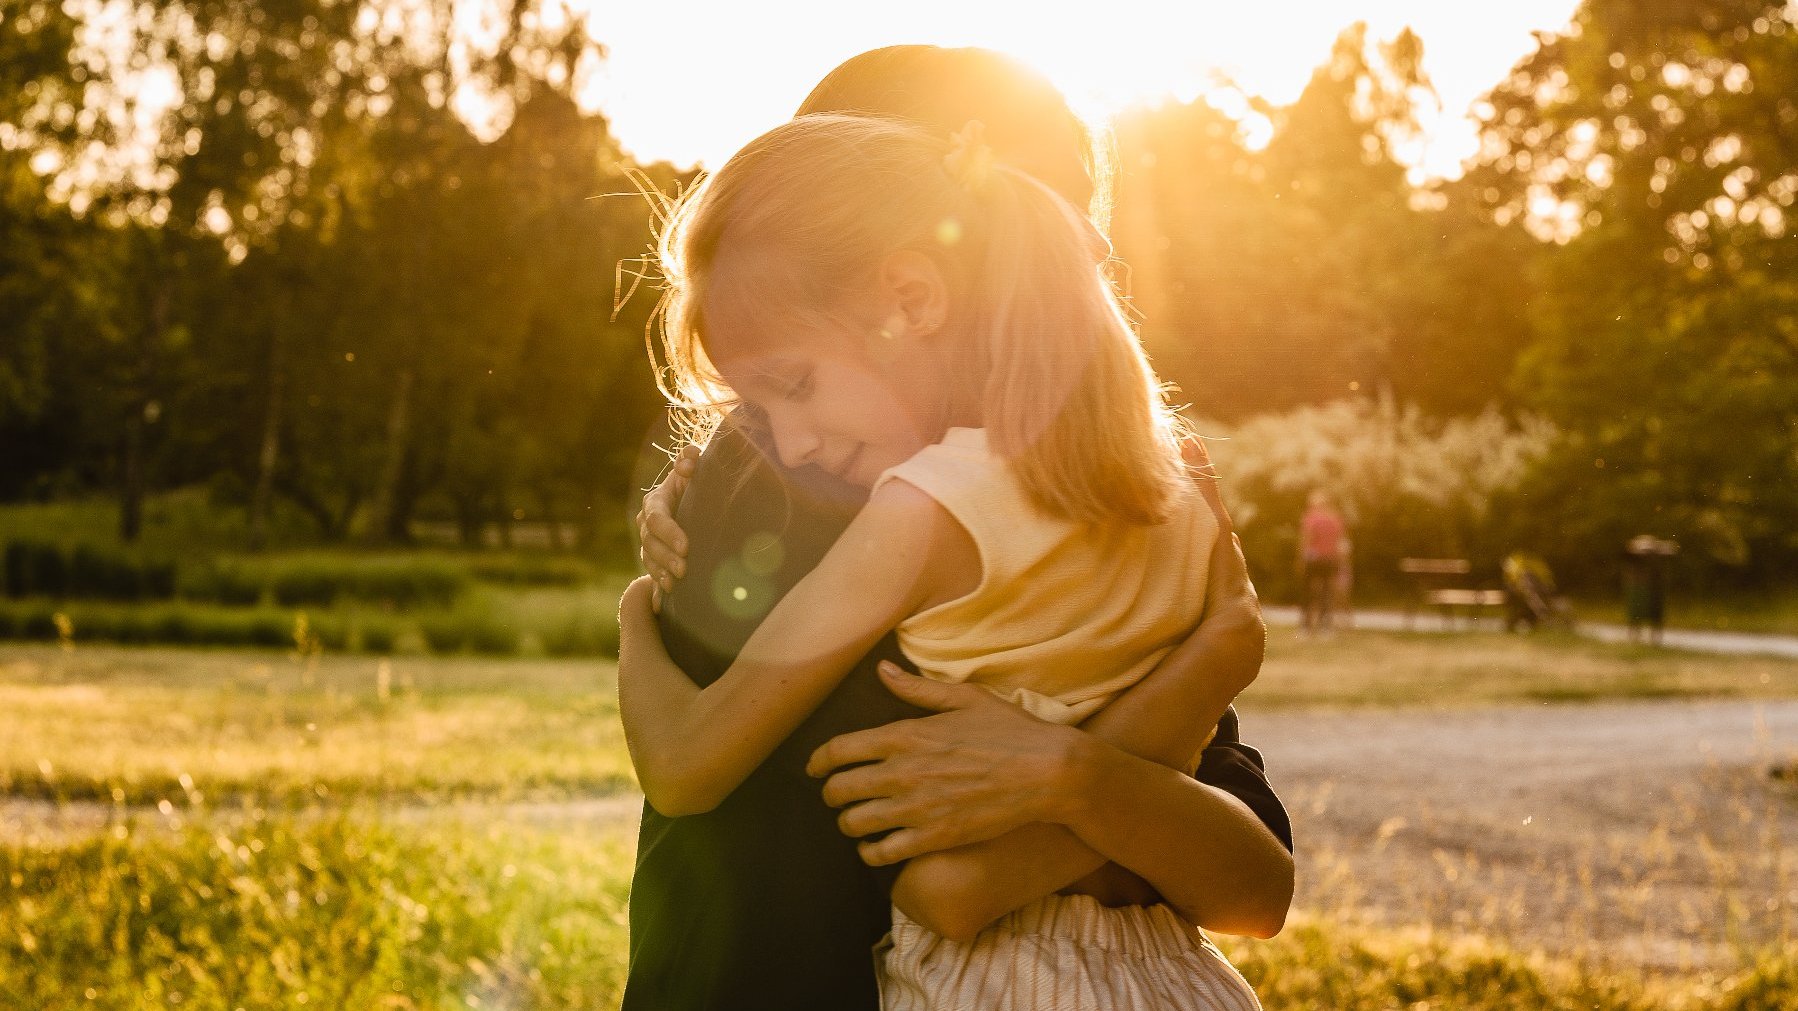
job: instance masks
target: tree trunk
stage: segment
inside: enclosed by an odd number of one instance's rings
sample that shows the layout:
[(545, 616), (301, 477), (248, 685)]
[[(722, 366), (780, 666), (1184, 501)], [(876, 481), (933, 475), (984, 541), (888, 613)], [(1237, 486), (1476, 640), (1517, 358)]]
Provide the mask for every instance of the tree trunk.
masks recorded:
[(549, 548), (560, 553), (565, 547), (565, 543), (554, 494), (547, 489), (540, 489), (538, 495), (544, 522), (546, 526)]
[(142, 460), (144, 436), (144, 404), (135, 397), (134, 402), (126, 418), (123, 451), (121, 463), (120, 514), (119, 533), (122, 541), (128, 544), (136, 543), (141, 533), (143, 489)]
[(384, 540), (390, 543), (411, 544), (410, 522), (412, 511), (416, 503), (418, 490), (415, 459), (408, 440), (401, 458), (401, 470), (391, 505), (387, 512), (387, 521)]
[(397, 376), (387, 421), (384, 458), (373, 494), (373, 511), (367, 533), (375, 541), (392, 542), (409, 540), (410, 489), (406, 488), (410, 459), (413, 412), (427, 312), (421, 294), (427, 274), (424, 231), (415, 229), (396, 251), (397, 297), (411, 310), (403, 315), (396, 345)]
[(391, 540), (396, 522), (403, 523), (403, 517), (399, 515), (401, 504), (401, 485), (411, 429), (411, 399), (416, 380), (415, 367), (409, 362), (401, 367), (394, 389), (387, 422), (385, 456), (375, 492), (372, 521), (368, 529), (374, 540)]
[[(269, 391), (265, 408), (256, 482), (250, 504), (248, 523), (248, 541), (251, 550), (259, 550), (266, 544), (268, 519), (280, 446), (280, 424), (283, 411), (286, 380), (284, 331), (278, 322), (270, 336), (269, 359)], [(284, 319), (286, 314), (277, 314), (277, 319)]]
[(321, 534), (330, 540), (341, 540), (341, 517), (331, 509), (329, 505), (305, 487), (293, 481), (287, 481), (282, 491), (297, 507), (311, 518)]
[(149, 317), (144, 328), (139, 330), (131, 400), (125, 421), (120, 493), (120, 538), (127, 544), (136, 543), (141, 534), (146, 486), (145, 463), (146, 426), (154, 421), (158, 408), (151, 397), (155, 350), (162, 342), (167, 327), (168, 293), (158, 264), (152, 267)]
[(471, 493), (453, 495), (456, 513), (459, 542), (465, 549), (476, 549), (482, 546), (481, 539), (484, 526), (484, 508), (478, 496)]
[(341, 543), (348, 540), (351, 536), (362, 501), (362, 490), (358, 487), (352, 486), (345, 491), (340, 508), (328, 530), (330, 539), (334, 542)]

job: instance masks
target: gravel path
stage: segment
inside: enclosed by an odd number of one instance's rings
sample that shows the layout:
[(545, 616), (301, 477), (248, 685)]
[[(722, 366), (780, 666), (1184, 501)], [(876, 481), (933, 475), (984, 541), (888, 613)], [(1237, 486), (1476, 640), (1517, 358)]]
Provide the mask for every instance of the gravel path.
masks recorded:
[(1798, 785), (1773, 773), (1798, 764), (1798, 702), (1672, 701), (1513, 706), (1451, 711), (1403, 710), (1244, 714), (1248, 737), (1262, 749), (1296, 823), (1301, 867), (1300, 907), (1360, 913), (1377, 922), (1414, 923), (1481, 931), (1527, 945), (1595, 949), (1627, 962), (1674, 969), (1726, 956), (1729, 939), (1789, 943), (1798, 932)]

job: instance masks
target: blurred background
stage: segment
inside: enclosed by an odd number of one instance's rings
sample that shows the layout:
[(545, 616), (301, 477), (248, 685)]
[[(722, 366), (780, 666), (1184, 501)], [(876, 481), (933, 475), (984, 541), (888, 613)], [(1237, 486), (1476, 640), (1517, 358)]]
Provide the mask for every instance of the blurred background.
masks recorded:
[[(1442, 626), (1493, 629), (1503, 559), (1522, 552), (1569, 615), (1593, 627), (1641, 617), (1644, 586), (1670, 627), (1798, 635), (1798, 5), (1783, 0), (1534, 0), (1484, 12), (1410, 1), (1293, 4), (1276, 12), (1142, 1), (1097, 5), (912, 4), (861, 23), (842, 4), (607, 5), (599, 0), (5, 0), (0, 4), (0, 1001), (14, 1006), (227, 1006), (245, 992), (273, 1006), (595, 1006), (616, 998), (633, 792), (610, 698), (616, 595), (635, 570), (630, 516), (670, 445), (645, 352), (656, 216), (646, 191), (686, 187), (740, 143), (786, 118), (812, 84), (843, 57), (894, 43), (984, 44), (1020, 54), (1110, 128), (1118, 183), (1113, 233), (1144, 339), (1212, 448), (1267, 603), (1296, 603), (1307, 498), (1327, 488), (1353, 540), (1355, 599), (1375, 612), (1440, 608)], [(1331, 806), (1338, 765), (1279, 775), (1279, 743), (1311, 740), (1343, 708), (1798, 695), (1798, 645), (1749, 640), (1756, 660), (1670, 653), (1554, 632), (1524, 640), (1406, 631), (1376, 622), (1330, 643), (1276, 632), (1268, 672), (1248, 699), (1250, 737), (1276, 755), (1276, 784), (1321, 829), (1300, 909), (1335, 910), (1280, 947), (1234, 949), (1264, 993), (1362, 1007), (1413, 985), (1418, 1006), (1776, 1007), (1798, 968), (1769, 954), (1792, 930), (1790, 767), (1779, 757), (1797, 729), (1761, 708), (1717, 732), (1751, 748), (1619, 833), (1514, 857), (1509, 885), (1479, 870), (1504, 865), (1489, 824), (1471, 822), (1402, 846), (1431, 816), (1385, 813), (1364, 823)], [(1467, 931), (1469, 909), (1522, 945), (1573, 946), (1563, 965), (1442, 945)], [(1428, 869), (1439, 888), (1422, 913), (1365, 900)], [(1645, 927), (1626, 943), (1580, 946), (1626, 903)], [(304, 955), (324, 937), (362, 937), (336, 962)], [(1462, 985), (1470, 972), (1508, 979), (1479, 1004)], [(1675, 737), (1695, 724), (1684, 709), (1643, 724)], [(1327, 987), (1296, 967), (1360, 966)], [(1583, 969), (1627, 948), (1628, 972)], [(1655, 989), (1642, 965), (1699, 989)], [(1257, 736), (1255, 705), (1288, 712)], [(291, 951), (285, 969), (247, 953)]]
[[(655, 159), (661, 150), (711, 160), (785, 116), (826, 68), (898, 28), (849, 24), (825, 31), (822, 9), (661, 16), (567, 3), (19, 3), (0, 21), (0, 446), (6, 531), (172, 558), (313, 545), (533, 545), (622, 560), (629, 499), (653, 474), (659, 408), (643, 349), (654, 284), (642, 285), (653, 215), (638, 187), (676, 191), (696, 168)], [(1407, 555), (1468, 557), (1487, 574), (1512, 549), (1542, 554), (1569, 589), (1613, 602), (1625, 542), (1641, 533), (1678, 541), (1677, 575), (1698, 597), (1733, 596), (1796, 617), (1798, 334), (1794, 329), (1794, 28), (1782, 3), (1594, 4), (1527, 4), (1490, 26), (1419, 9), (1447, 38), (1445, 56), (1403, 23), (1384, 36), (1339, 14), (1306, 18), (1303, 27), (1127, 5), (1081, 39), (1081, 19), (1050, 12), (1033, 21), (925, 7), (910, 16), (949, 41), (1014, 41), (1116, 130), (1116, 243), (1155, 363), (1212, 434), (1263, 589), (1286, 595), (1297, 519), (1310, 488), (1332, 487), (1355, 529), (1362, 584), (1377, 593)], [(1368, 4), (1386, 24), (1409, 12)], [(607, 116), (644, 125), (621, 137)], [(177, 594), (207, 595), (181, 573)]]

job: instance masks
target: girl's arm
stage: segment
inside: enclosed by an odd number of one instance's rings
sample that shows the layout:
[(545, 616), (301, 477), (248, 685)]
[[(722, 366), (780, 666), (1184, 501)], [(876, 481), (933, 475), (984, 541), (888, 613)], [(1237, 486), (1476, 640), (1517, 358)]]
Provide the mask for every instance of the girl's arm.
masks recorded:
[(1256, 679), (1265, 656), (1266, 628), (1237, 538), (1226, 530), (1213, 550), (1209, 567), (1206, 608), (1199, 627), (1146, 677), (1082, 724), (1083, 728), (1137, 756), (1179, 769), (1190, 769), (1205, 740), (1236, 697)]
[(1185, 462), (1198, 490), (1218, 522), (1218, 538), (1208, 561), (1206, 604), (1200, 626), (1146, 678), (1082, 725), (1136, 755), (1173, 767), (1186, 768), (1198, 752), (1192, 740), (1195, 729), (1208, 735), (1233, 701), (1257, 677), (1265, 656), (1266, 627), (1233, 523), (1219, 493), (1215, 471), (1202, 442), (1193, 437), (1182, 445)]
[[(1207, 929), (1264, 937), (1279, 932), (1294, 889), (1292, 856), (1242, 801), (1173, 770), (1138, 758), (1077, 729), (1046, 724), (972, 686), (944, 684), (883, 668), (889, 687), (906, 702), (946, 711), (940, 715), (902, 722), (834, 739), (814, 764), (873, 762), (836, 774), (826, 785), (826, 799), (880, 798), (848, 809), (841, 817), (850, 835), (912, 825), (863, 848), (873, 864), (913, 849), (917, 838), (971, 810), (1023, 826), (987, 841), (917, 856), (903, 870), (892, 897), (907, 914), (945, 937), (966, 940), (1004, 913), (1072, 884), (1109, 860), (1141, 875), (1184, 918)], [(870, 816), (863, 813), (884, 803), (899, 809)]]
[[(1291, 898), (1292, 856), (1247, 807), (1224, 792), (1186, 780), (1206, 796), (1187, 791), (1189, 807), (1168, 810), (1169, 821), (1150, 825), (1159, 816), (1152, 807), (1113, 823), (1131, 827), (1134, 840), (1186, 839), (1176, 866), (1143, 867), (1089, 844), (1064, 825), (1023, 823), (1061, 820), (1041, 814), (1063, 787), (1055, 776), (1039, 780), (1051, 794), (1036, 797), (1024, 788), (982, 797), (973, 778), (965, 795), (944, 797), (943, 769), (930, 769), (932, 796), (922, 797), (903, 767), (890, 770), (885, 763), (838, 774), (827, 787), (826, 799), (837, 804), (862, 801), (843, 815), (843, 829), (853, 835), (901, 829), (863, 849), (870, 862), (889, 863), (912, 857), (893, 895), (910, 916), (948, 936), (968, 935), (1004, 913), (1076, 882), (1111, 859), (1144, 876), (1195, 924), (1222, 931), (1266, 936), (1279, 929)], [(1238, 688), (1254, 678), (1265, 650), (1265, 630), (1247, 570), (1213, 486), (1202, 484), (1225, 533), (1213, 551), (1205, 622), (1151, 674), (1087, 722), (1085, 729), (1122, 750), (1169, 766), (1186, 767)], [(913, 729), (900, 724), (888, 746), (909, 751), (911, 767), (942, 763), (942, 753), (965, 748), (965, 743), (903, 741)], [(813, 761), (818, 773), (861, 758), (845, 758), (832, 741)], [(1238, 874), (1215, 856), (1259, 855)], [(930, 729), (947, 732), (962, 728), (944, 725)]]
[(964, 561), (961, 528), (927, 495), (904, 482), (888, 482), (863, 509), (819, 564), (775, 606), (722, 677), (701, 690), (669, 659), (654, 624), (651, 580), (647, 576), (631, 584), (620, 604), (619, 708), (631, 756), (647, 799), (658, 811), (673, 816), (703, 812), (717, 806), (811, 712), (882, 635), (927, 603), (938, 588), (956, 582), (951, 574)]
[[(1265, 650), (1265, 628), (1238, 549), (1233, 540), (1214, 552), (1205, 618), (1198, 629), (1147, 676), (1081, 726), (1125, 751), (1170, 767), (1186, 768), (1229, 704), (1220, 685), (1248, 683), (1258, 671)], [(826, 800), (835, 805), (860, 804), (843, 818), (846, 833), (864, 835), (901, 826), (910, 826), (864, 849), (874, 863), (894, 863), (925, 853), (992, 839), (1022, 824), (1008, 809), (986, 812), (973, 797), (956, 819), (939, 819), (925, 828), (894, 819), (902, 814), (862, 781), (875, 775), (873, 769), (841, 773), (826, 791)], [(834, 743), (819, 749), (810, 766), (819, 776), (848, 762)], [(937, 741), (944, 750), (953, 750), (954, 740)], [(912, 750), (922, 750), (926, 743), (913, 737)], [(889, 820), (877, 826), (871, 823), (876, 817)], [(903, 812), (915, 817), (926, 812)]]

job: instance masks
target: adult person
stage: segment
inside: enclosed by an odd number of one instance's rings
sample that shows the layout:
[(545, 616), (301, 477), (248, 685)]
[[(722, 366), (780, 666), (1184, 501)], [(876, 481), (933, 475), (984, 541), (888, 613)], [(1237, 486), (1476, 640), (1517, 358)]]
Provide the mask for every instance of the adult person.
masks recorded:
[(1338, 579), (1346, 562), (1345, 549), (1348, 543), (1347, 527), (1343, 518), (1331, 503), (1328, 494), (1320, 489), (1312, 491), (1308, 498), (1308, 507), (1300, 522), (1298, 564), (1303, 584), (1302, 629), (1308, 635), (1330, 635), (1333, 631), (1333, 612), (1338, 593)]
[[(944, 933), (973, 930), (1024, 896), (1053, 892), (1098, 867), (1084, 886), (1117, 903), (1165, 898), (1190, 919), (1216, 930), (1265, 935), (1277, 930), (1290, 900), (1292, 865), (1287, 817), (1265, 780), (1258, 755), (1237, 738), (1233, 714), (1205, 752), (1195, 780), (1080, 732), (1036, 722), (974, 689), (874, 674), (879, 660), (904, 661), (890, 637), (717, 809), (676, 819), (645, 806), (632, 899), (627, 1009), (878, 1007), (870, 949), (887, 929), (894, 860), (979, 842), (961, 893), (944, 898)], [(774, 601), (817, 562), (859, 506), (859, 494), (811, 468), (787, 471), (770, 462), (752, 434), (729, 426), (650, 499), (646, 558), (657, 559), (657, 539), (685, 550), (654, 563), (662, 591), (659, 634), (675, 661), (699, 683), (717, 678)], [(948, 133), (971, 119), (982, 119), (1000, 156), (1086, 204), (1094, 189), (1084, 130), (1051, 85), (996, 53), (914, 46), (877, 50), (846, 62), (822, 82), (799, 112), (847, 111), (902, 117)], [(1251, 588), (1232, 538), (1224, 538), (1212, 564), (1206, 621), (1164, 664), (1259, 666), (1262, 632)], [(1178, 678), (1153, 676), (1105, 711), (1124, 725), (1132, 712), (1180, 704)], [(1060, 826), (1104, 810), (1113, 824), (1141, 828), (1098, 853)], [(840, 815), (854, 836), (898, 829), (861, 846), (826, 801), (855, 804)], [(880, 760), (818, 784), (841, 760)]]

